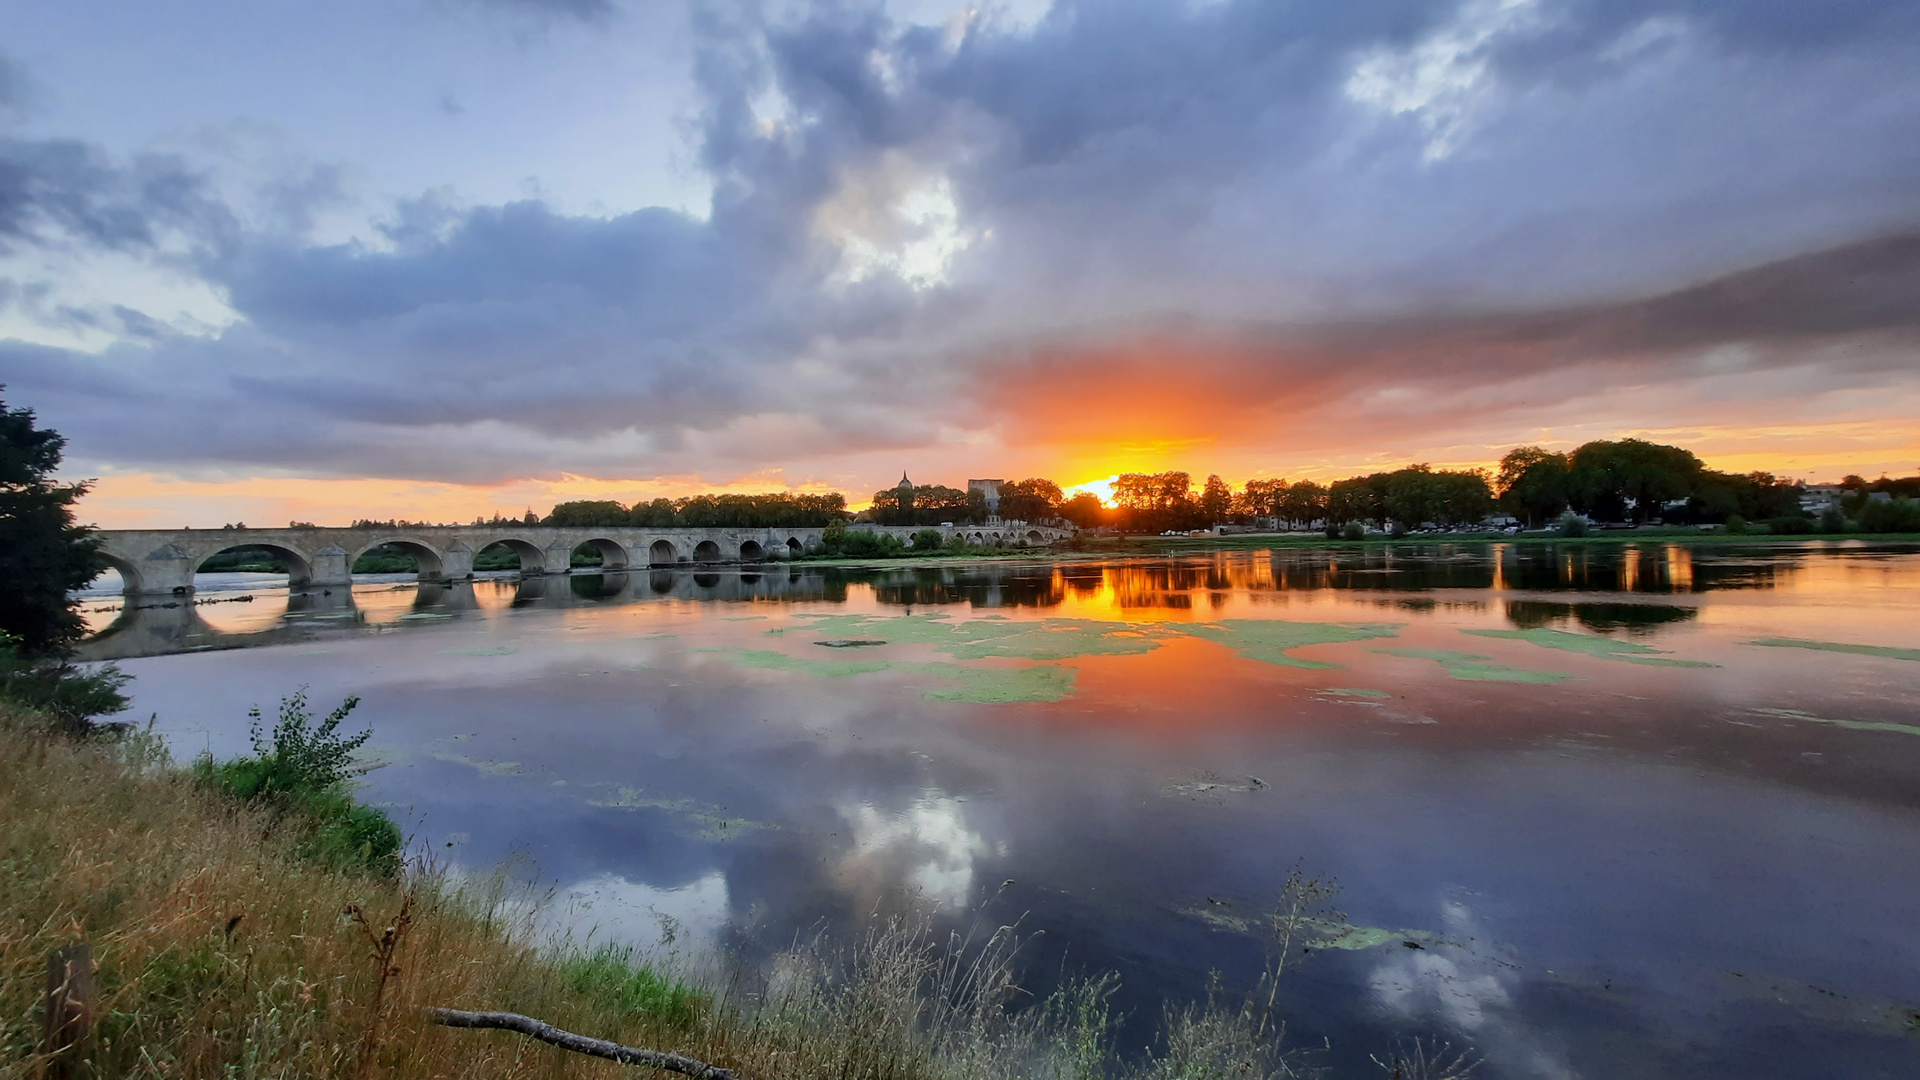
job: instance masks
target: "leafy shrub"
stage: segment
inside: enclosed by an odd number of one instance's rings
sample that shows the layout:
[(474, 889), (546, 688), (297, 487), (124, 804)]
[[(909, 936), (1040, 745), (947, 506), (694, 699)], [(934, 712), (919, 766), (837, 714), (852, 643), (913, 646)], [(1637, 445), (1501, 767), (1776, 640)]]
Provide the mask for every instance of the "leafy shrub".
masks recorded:
[(1340, 527), (1340, 538), (1347, 540), (1363, 540), (1366, 535), (1365, 525), (1358, 521), (1349, 521)]
[(1577, 514), (1571, 511), (1566, 511), (1559, 520), (1558, 527), (1560, 534), (1567, 537), (1583, 537), (1587, 535), (1589, 530), (1588, 522)]
[(1886, 501), (1868, 501), (1859, 514), (1861, 531), (1873, 533), (1893, 533), (1920, 532), (1920, 502), (1905, 498), (1896, 498)]
[(1843, 512), (1836, 507), (1830, 506), (1820, 514), (1818, 529), (1821, 533), (1833, 534), (1844, 533), (1847, 529), (1847, 522)]
[(1800, 535), (1814, 533), (1814, 522), (1805, 516), (1783, 516), (1770, 519), (1767, 523), (1770, 532), (1777, 535)]
[(1724, 525), (1725, 531), (1729, 534), (1739, 535), (1747, 533), (1747, 521), (1741, 514), (1732, 514), (1727, 517)]
[(924, 529), (914, 533), (912, 546), (915, 551), (931, 551), (941, 548), (944, 543), (944, 538), (938, 530), (930, 529)]
[(77, 735), (92, 731), (94, 717), (120, 712), (129, 705), (120, 690), (130, 678), (111, 663), (88, 672), (62, 659), (48, 657), (30, 658), (20, 655), (18, 639), (0, 630), (0, 698), (51, 717), (58, 729)]
[(241, 801), (270, 803), (286, 817), (299, 818), (305, 833), (298, 846), (301, 853), (333, 867), (361, 866), (383, 871), (395, 871), (403, 839), (396, 824), (381, 810), (355, 802), (347, 791), (351, 755), (371, 738), (371, 729), (349, 737), (339, 734), (339, 725), (360, 702), (352, 695), (316, 725), (304, 687), (281, 702), (278, 719), (270, 734), (262, 730), (262, 712), (257, 706), (249, 712), (254, 756), (218, 762), (204, 755), (193, 765), (196, 779)]
[(315, 727), (307, 702), (306, 688), (302, 688), (281, 701), (278, 718), (269, 738), (261, 729), (262, 713), (257, 705), (249, 711), (251, 741), (255, 751), (259, 778), (255, 791), (242, 793), (243, 798), (258, 792), (318, 792), (337, 786), (349, 776), (348, 765), (353, 754), (371, 738), (371, 728), (352, 736), (339, 735), (339, 725), (359, 703), (358, 696), (350, 696)]
[(968, 545), (967, 539), (961, 534), (957, 532), (946, 539), (946, 549), (951, 552), (963, 552), (967, 549)]

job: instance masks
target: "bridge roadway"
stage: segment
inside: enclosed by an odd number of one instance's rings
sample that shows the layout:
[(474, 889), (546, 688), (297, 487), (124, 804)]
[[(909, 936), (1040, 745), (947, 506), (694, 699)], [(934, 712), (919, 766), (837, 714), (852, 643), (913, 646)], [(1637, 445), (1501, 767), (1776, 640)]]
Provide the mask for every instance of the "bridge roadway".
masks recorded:
[[(129, 530), (100, 530), (102, 559), (121, 575), (126, 592), (136, 594), (181, 594), (193, 591), (195, 571), (211, 556), (234, 548), (249, 547), (270, 550), (288, 566), (290, 588), (349, 587), (354, 563), (369, 550), (387, 544), (415, 557), (422, 581), (459, 581), (472, 577), (474, 556), (497, 543), (519, 554), (522, 575), (568, 573), (573, 552), (584, 544), (599, 552), (604, 570), (724, 563), (748, 563), (790, 558), (820, 547), (823, 528), (696, 528), (505, 526), (418, 527)], [(1064, 539), (1068, 530), (1011, 521), (980, 525), (910, 527), (854, 525), (849, 530), (889, 533), (906, 540), (923, 528), (932, 528), (946, 539), (958, 534), (972, 544), (1040, 545)]]

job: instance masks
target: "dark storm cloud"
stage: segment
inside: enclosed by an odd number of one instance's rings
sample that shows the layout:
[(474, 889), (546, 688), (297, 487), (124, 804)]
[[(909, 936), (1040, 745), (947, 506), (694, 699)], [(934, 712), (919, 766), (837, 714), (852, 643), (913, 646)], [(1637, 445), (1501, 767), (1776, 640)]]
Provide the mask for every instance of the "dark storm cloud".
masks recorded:
[[(314, 244), (299, 238), (339, 183), (320, 171), (284, 185), (284, 229), (246, 231), (177, 158), (119, 163), (77, 141), (0, 142), (0, 245), (62, 242), (137, 252), (177, 229), (242, 321), (215, 338), (187, 337), (103, 308), (129, 341), (95, 356), (0, 344), (0, 374), (100, 460), (481, 480), (564, 470), (630, 475), (690, 469), (746, 471), (799, 455), (925, 444), (937, 429), (1003, 423), (1008, 382), (1047, 391), (1156, 360), (1112, 343), (1159, 341), (1254, 387), (1247, 408), (1308, 386), (1344, 401), (1371, 386), (1493, 386), (1560, 373), (1563, 399), (1625, 365), (1649, 381), (1711, 377), (1696, 353), (1736, 342), (1779, 371), (1807, 365), (1801, 346), (1912, 330), (1920, 210), (1920, 22), (1908, 4), (1557, 3), (1061, 4), (1036, 25), (901, 26), (870, 5), (823, 4), (770, 24), (755, 5), (693, 7), (698, 159), (716, 185), (707, 219), (654, 209), (601, 217), (564, 215), (537, 201), (465, 209), (429, 196), (396, 204), (377, 244)], [(886, 266), (849, 273), (848, 252), (899, 248), (933, 226), (882, 222), (911, 194), (950, 194), (957, 248), (944, 280), (918, 292)], [(1386, 97), (1357, 94), (1350, 80), (1371, 57), (1392, 82)], [(520, 4), (587, 20), (610, 15), (607, 2)], [(1873, 350), (1844, 373), (1896, 372)], [(155, 406), (130, 415), (108, 385)]]
[(29, 140), (0, 137), (0, 253), (16, 247), (69, 241), (79, 245), (117, 251), (151, 249), (166, 228), (186, 228), (203, 238), (216, 238), (231, 225), (224, 207), (208, 193), (203, 178), (176, 155), (142, 155), (129, 164), (116, 163), (97, 147), (70, 139)]
[(589, 22), (599, 22), (608, 19), (614, 12), (615, 6), (612, 0), (466, 0), (479, 6), (489, 7), (546, 17), (571, 18)]

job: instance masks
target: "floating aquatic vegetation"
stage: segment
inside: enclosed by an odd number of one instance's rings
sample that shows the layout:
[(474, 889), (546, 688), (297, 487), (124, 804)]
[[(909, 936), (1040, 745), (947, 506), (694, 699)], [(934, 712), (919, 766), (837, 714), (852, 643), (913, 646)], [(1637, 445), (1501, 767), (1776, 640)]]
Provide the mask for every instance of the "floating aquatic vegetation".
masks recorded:
[(478, 759), (444, 750), (429, 750), (429, 755), (435, 759), (471, 767), (483, 775), (492, 776), (510, 776), (520, 774), (525, 771), (521, 763), (513, 761), (495, 761)]
[(1617, 660), (1649, 666), (1709, 668), (1718, 666), (1707, 662), (1675, 659), (1661, 655), (1661, 651), (1638, 643), (1620, 641), (1607, 637), (1539, 627), (1521, 630), (1468, 629), (1461, 632), (1475, 636), (1489, 638), (1524, 640), (1543, 647), (1581, 653), (1602, 659)]
[(1161, 789), (1162, 795), (1192, 798), (1219, 793), (1246, 793), (1270, 789), (1271, 785), (1257, 777), (1223, 777), (1211, 772), (1202, 772), (1198, 776), (1185, 780), (1168, 782)]
[(889, 643), (883, 639), (828, 639), (814, 642), (814, 644), (824, 647), (840, 649), (881, 646)]
[(519, 650), (515, 647), (509, 646), (497, 646), (466, 649), (443, 650), (443, 654), (450, 655), (483, 656), (500, 656), (516, 654)]
[(881, 640), (892, 643), (926, 644), (962, 660), (1001, 657), (1040, 660), (1060, 660), (1089, 655), (1136, 655), (1158, 648), (1160, 634), (1128, 623), (1070, 619), (1013, 620), (984, 618), (957, 621), (939, 612), (904, 616), (838, 615), (816, 618), (808, 629), (828, 640)]
[(804, 659), (769, 650), (739, 650), (726, 653), (739, 666), (769, 670), (793, 671), (827, 677), (841, 677), (885, 671), (892, 666), (886, 661), (845, 661)]
[(740, 616), (724, 617), (722, 621), (734, 622), (755, 621), (765, 620), (771, 617), (764, 615), (748, 615), (746, 616)]
[(1752, 712), (1787, 719), (1836, 726), (1850, 729), (1920, 735), (1920, 726), (1888, 722), (1827, 718), (1803, 710), (1784, 708), (1755, 708)]
[(1218, 623), (1186, 624), (1178, 627), (1179, 632), (1202, 638), (1232, 649), (1242, 657), (1270, 664), (1315, 669), (1339, 668), (1344, 666), (1333, 662), (1304, 659), (1290, 655), (1290, 651), (1311, 645), (1341, 643), (1396, 636), (1402, 625), (1397, 623), (1361, 624), (1310, 623), (1273, 620), (1226, 620)]
[(1444, 650), (1417, 648), (1371, 649), (1376, 653), (1414, 659), (1423, 659), (1437, 661), (1450, 678), (1467, 681), (1487, 681), (1538, 684), (1550, 684), (1574, 678), (1572, 674), (1560, 672), (1512, 668), (1490, 662), (1492, 658), (1482, 655)]
[(980, 703), (1047, 702), (1062, 700), (1073, 695), (1077, 670), (1053, 665), (1011, 667), (946, 663), (911, 663), (880, 660), (864, 661), (813, 660), (766, 650), (709, 650), (722, 653), (741, 666), (770, 670), (790, 671), (827, 677), (841, 677), (892, 671), (912, 675), (931, 676), (948, 685), (923, 689), (928, 700)]
[(1336, 698), (1352, 698), (1385, 699), (1392, 698), (1390, 693), (1375, 689), (1334, 687), (1318, 689), (1314, 692), (1318, 695)]
[[(1295, 943), (1311, 949), (1361, 950), (1385, 945), (1412, 942), (1421, 947), (1440, 940), (1437, 934), (1421, 930), (1400, 930), (1381, 927), (1357, 926), (1338, 919), (1303, 919), (1296, 931)], [(1175, 913), (1196, 919), (1224, 932), (1266, 936), (1268, 918), (1265, 914), (1247, 917), (1234, 914), (1230, 908), (1215, 900), (1174, 908)]]
[(1805, 649), (1913, 661), (1920, 661), (1920, 649), (1864, 645), (1776, 637), (1755, 640), (1746, 643), (1752, 646)]
[(977, 666), (941, 663), (894, 665), (897, 670), (918, 674), (931, 675), (958, 683), (956, 687), (927, 689), (923, 696), (930, 700), (978, 703), (1049, 702), (1063, 700), (1074, 694), (1077, 669), (1044, 664), (1024, 667)]

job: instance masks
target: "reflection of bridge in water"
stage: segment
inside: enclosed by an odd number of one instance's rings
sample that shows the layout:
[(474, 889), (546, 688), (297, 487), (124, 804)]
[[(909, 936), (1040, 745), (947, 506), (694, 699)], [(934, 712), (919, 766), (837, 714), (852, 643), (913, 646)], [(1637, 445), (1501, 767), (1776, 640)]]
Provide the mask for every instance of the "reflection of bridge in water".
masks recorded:
[[(255, 630), (225, 631), (211, 624), (191, 597), (127, 603), (113, 623), (79, 645), (78, 659), (96, 661), (313, 641), (335, 633), (359, 631), (389, 632), (413, 622), (437, 622), (482, 609), (474, 581), (418, 583), (407, 611), (393, 624), (371, 625), (351, 589), (300, 589), (287, 592), (285, 612), (271, 625)], [(565, 609), (644, 600), (791, 601), (833, 599), (825, 574), (781, 567), (765, 572), (657, 570), (484, 580), (480, 585), (514, 590), (508, 606), (517, 609)]]
[[(422, 581), (457, 581), (473, 577), (475, 556), (490, 547), (501, 546), (518, 557), (522, 575), (568, 573), (574, 553), (584, 547), (599, 556), (597, 572), (699, 564), (754, 563), (792, 558), (820, 547), (824, 528), (719, 528), (563, 527), (506, 525), (403, 528), (320, 528), (181, 530), (101, 530), (101, 558), (121, 576), (127, 593), (191, 593), (198, 568), (212, 555), (239, 548), (268, 550), (286, 565), (291, 587), (343, 587), (352, 583), (352, 567), (361, 556), (376, 548), (402, 551), (414, 558)], [(1064, 539), (1071, 531), (1010, 521), (979, 525), (898, 527), (859, 525), (851, 529), (896, 535), (904, 541), (927, 529), (941, 534), (943, 544), (956, 536), (971, 545), (1042, 545)]]
[[(1082, 613), (1104, 610), (1111, 618), (1148, 610), (1207, 611), (1235, 593), (1252, 598), (1324, 590), (1377, 594), (1382, 605), (1432, 606), (1420, 597), (1458, 593), (1462, 604), (1502, 603), (1508, 620), (1521, 627), (1575, 622), (1595, 630), (1651, 631), (1661, 625), (1696, 618), (1694, 606), (1654, 602), (1655, 595), (1771, 587), (1794, 570), (1792, 555), (1761, 562), (1737, 559), (1695, 561), (1686, 551), (1660, 547), (1607, 551), (1542, 547), (1506, 548), (1254, 552), (1120, 561), (966, 563), (912, 566), (822, 566), (802, 564), (580, 572), (456, 581), (419, 581), (403, 613), (372, 598), (399, 594), (314, 586), (288, 590), (285, 610), (256, 629), (227, 632), (208, 622), (192, 596), (129, 595), (117, 620), (81, 646), (82, 659), (103, 660), (311, 640), (341, 631), (389, 632), (410, 624), (433, 623), (491, 606), (558, 609), (660, 600), (844, 604), (854, 589), (866, 590), (883, 607), (1053, 608), (1072, 603)], [(483, 605), (475, 587), (513, 594)], [(1597, 603), (1578, 594), (1613, 593)]]

